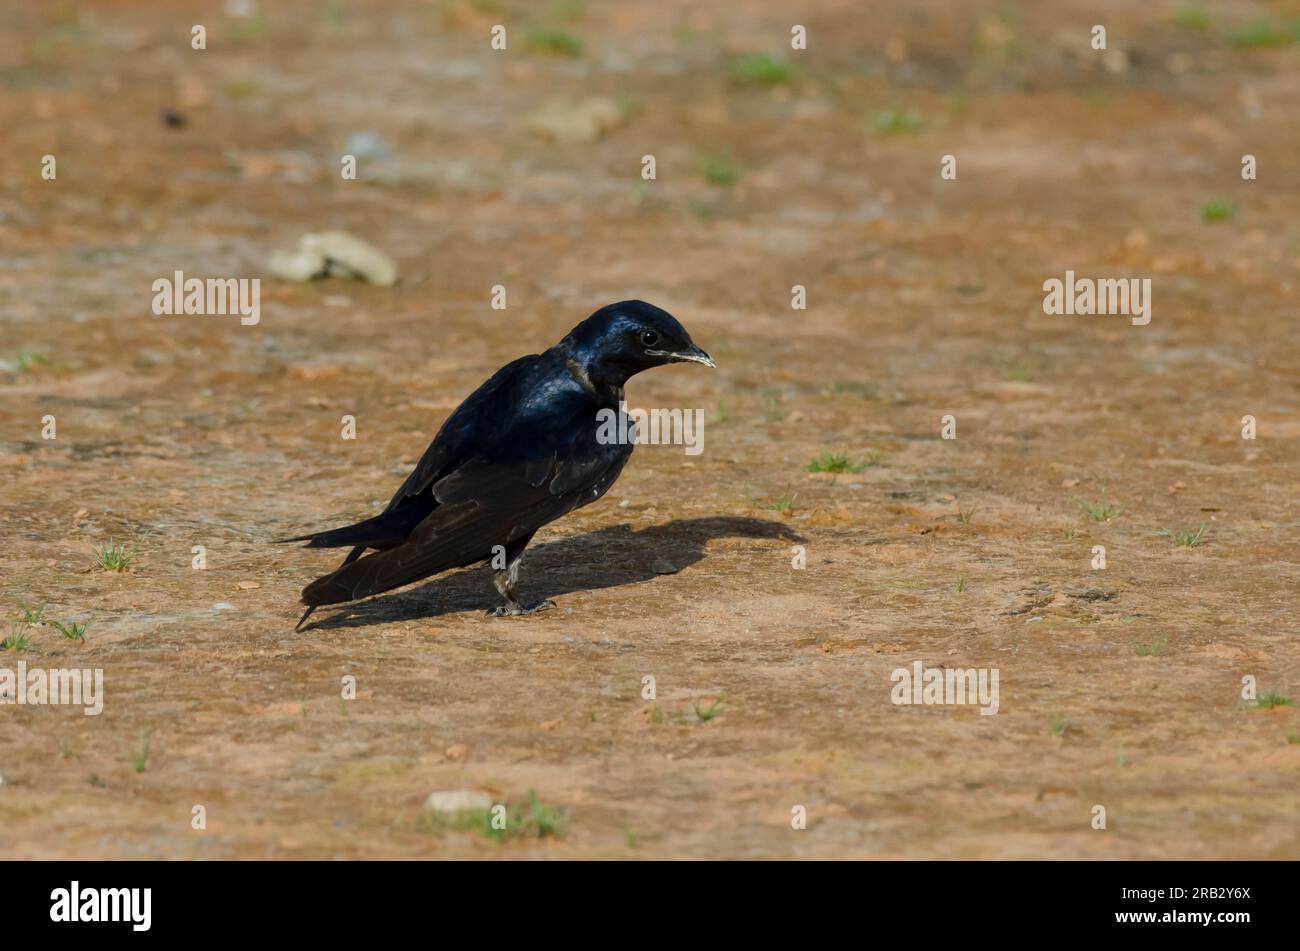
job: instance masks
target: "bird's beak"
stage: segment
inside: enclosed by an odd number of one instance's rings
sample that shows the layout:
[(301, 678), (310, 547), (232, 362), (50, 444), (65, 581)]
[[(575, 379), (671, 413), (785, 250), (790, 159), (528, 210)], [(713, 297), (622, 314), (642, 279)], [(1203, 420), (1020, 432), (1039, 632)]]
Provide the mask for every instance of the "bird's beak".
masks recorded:
[(676, 362), (695, 362), (710, 368), (716, 368), (716, 365), (709, 355), (698, 347), (693, 345), (686, 350), (675, 353), (669, 354), (671, 359)]

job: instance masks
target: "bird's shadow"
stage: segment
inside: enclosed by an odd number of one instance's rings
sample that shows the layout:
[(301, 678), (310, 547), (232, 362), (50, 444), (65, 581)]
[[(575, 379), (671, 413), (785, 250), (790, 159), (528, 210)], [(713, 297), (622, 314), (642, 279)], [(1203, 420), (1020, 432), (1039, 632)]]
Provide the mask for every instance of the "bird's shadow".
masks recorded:
[[(625, 523), (582, 535), (563, 538), (528, 549), (524, 558), (519, 589), (521, 599), (527, 601), (642, 582), (663, 574), (672, 574), (702, 560), (709, 540), (726, 537), (804, 541), (799, 535), (781, 522), (750, 518), (719, 516), (675, 521), (638, 530)], [(446, 574), (416, 588), (344, 606), (334, 614), (306, 626), (327, 629), (364, 626), (392, 621), (434, 617), (465, 611), (489, 609), (502, 602), (491, 583), (492, 571), (487, 565)]]

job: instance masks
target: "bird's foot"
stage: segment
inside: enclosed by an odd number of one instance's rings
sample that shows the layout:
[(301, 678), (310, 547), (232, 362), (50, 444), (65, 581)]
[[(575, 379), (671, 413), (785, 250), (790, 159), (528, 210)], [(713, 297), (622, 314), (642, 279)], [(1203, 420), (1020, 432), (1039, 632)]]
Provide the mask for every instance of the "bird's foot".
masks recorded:
[(556, 607), (555, 602), (549, 598), (531, 605), (525, 605), (512, 601), (506, 603), (486, 612), (487, 617), (503, 617), (528, 615)]

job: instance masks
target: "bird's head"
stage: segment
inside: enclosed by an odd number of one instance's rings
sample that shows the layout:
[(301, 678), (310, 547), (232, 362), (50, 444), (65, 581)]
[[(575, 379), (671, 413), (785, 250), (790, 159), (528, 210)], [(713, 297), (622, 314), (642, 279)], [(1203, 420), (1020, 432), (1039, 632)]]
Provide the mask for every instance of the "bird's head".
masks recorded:
[(631, 376), (644, 370), (674, 362), (693, 362), (714, 368), (714, 361), (693, 342), (684, 327), (668, 312), (640, 300), (628, 300), (606, 306), (595, 312), (572, 330), (562, 343), (593, 378), (620, 386)]

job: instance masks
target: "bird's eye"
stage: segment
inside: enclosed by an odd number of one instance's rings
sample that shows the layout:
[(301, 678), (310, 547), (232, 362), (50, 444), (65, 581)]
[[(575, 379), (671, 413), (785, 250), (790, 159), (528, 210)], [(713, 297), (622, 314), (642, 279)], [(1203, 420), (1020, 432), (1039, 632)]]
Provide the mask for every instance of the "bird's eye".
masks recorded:
[(652, 330), (646, 330), (641, 335), (641, 342), (646, 346), (652, 346), (658, 342), (660, 338), (658, 333)]

